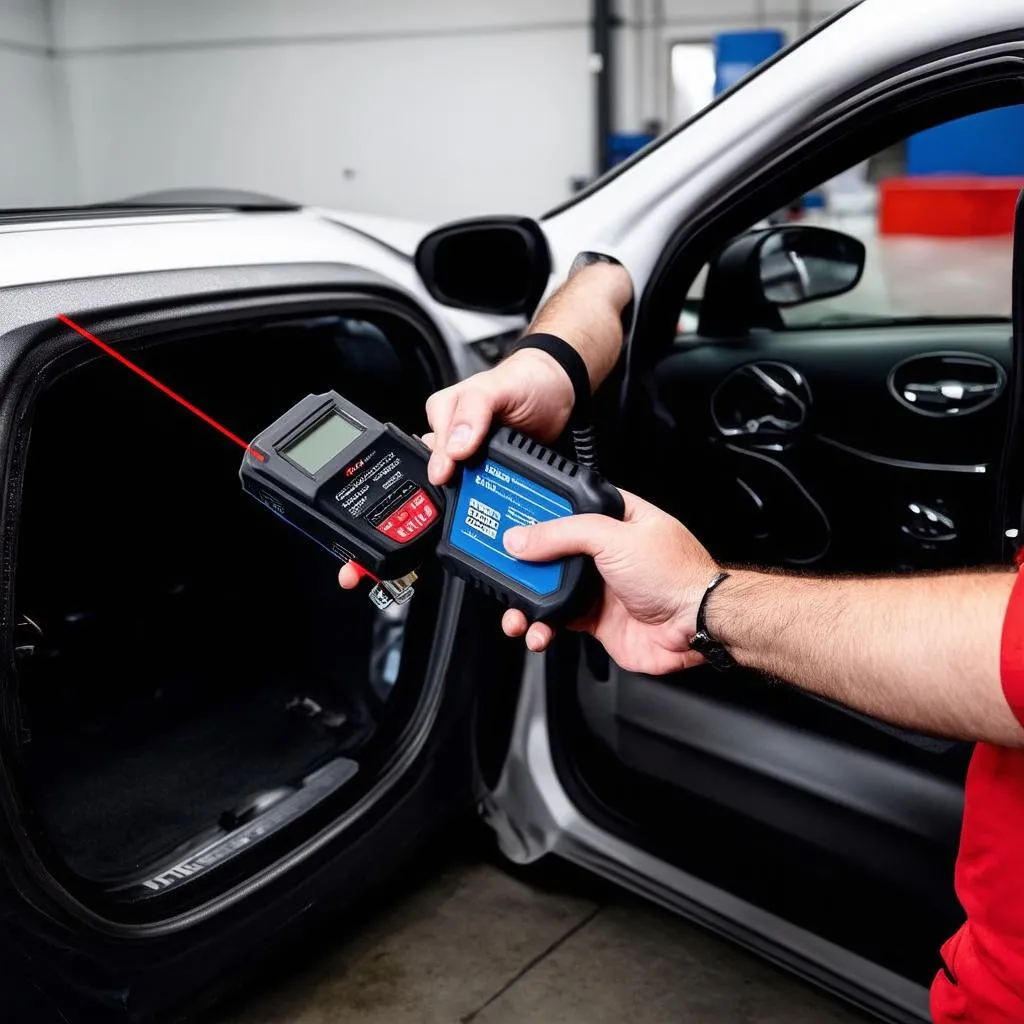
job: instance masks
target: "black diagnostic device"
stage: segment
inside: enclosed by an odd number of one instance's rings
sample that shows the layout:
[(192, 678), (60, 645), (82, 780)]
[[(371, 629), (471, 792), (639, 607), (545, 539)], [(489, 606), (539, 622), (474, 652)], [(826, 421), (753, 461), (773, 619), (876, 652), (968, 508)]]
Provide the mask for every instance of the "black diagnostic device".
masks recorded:
[(380, 607), (411, 599), (416, 568), (432, 555), (440, 534), (444, 497), (428, 483), (426, 467), (429, 453), (423, 444), (392, 425), (379, 422), (334, 392), (305, 397), (257, 436), (244, 455), (239, 475), (245, 491), (295, 528), (303, 532), (341, 560), (352, 561), (377, 581), (370, 598)]
[(559, 624), (585, 612), (595, 599), (599, 580), (592, 560), (579, 556), (543, 564), (519, 561), (503, 550), (505, 530), (578, 513), (600, 513), (622, 519), (623, 505), (620, 493), (594, 471), (579, 466), (509, 427), (496, 430), (476, 458), (458, 469), (450, 485), (438, 490), (427, 479), (428, 448), (393, 425), (379, 422), (334, 392), (306, 397), (257, 436), (245, 454), (240, 471), (243, 489), (289, 524), (312, 538), (340, 559), (354, 562), (377, 581), (370, 598), (380, 607), (410, 599), (418, 567), (437, 553), (444, 567), (509, 606), (522, 609), (530, 618)]

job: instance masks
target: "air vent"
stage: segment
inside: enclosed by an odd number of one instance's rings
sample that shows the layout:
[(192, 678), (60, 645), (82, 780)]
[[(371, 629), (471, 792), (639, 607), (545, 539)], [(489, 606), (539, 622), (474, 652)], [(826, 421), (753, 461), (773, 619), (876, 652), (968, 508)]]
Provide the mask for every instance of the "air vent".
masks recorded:
[(777, 439), (793, 434), (803, 426), (811, 405), (811, 393), (806, 380), (799, 371), (785, 364), (765, 361), (744, 365), (731, 372), (714, 392), (711, 404), (711, 414), (717, 430), (726, 437), (759, 440)]
[(890, 374), (889, 387), (892, 394), (903, 406), (920, 415), (941, 418), (966, 415), (981, 410), (999, 398), (1005, 388), (1006, 374), (1002, 366), (988, 357), (969, 353), (945, 352), (911, 357), (897, 365)]

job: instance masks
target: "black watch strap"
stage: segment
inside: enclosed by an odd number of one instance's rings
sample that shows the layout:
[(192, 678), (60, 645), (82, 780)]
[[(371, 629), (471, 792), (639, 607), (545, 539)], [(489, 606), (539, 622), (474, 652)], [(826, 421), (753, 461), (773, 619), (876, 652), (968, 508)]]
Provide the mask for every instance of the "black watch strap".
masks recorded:
[(706, 625), (706, 611), (710, 596), (730, 575), (726, 572), (720, 572), (711, 581), (706, 588), (698, 609), (696, 621), (696, 632), (690, 643), (691, 648), (701, 654), (710, 665), (720, 672), (736, 666), (736, 662), (726, 646), (712, 636)]
[(586, 267), (592, 265), (599, 263), (604, 263), (614, 265), (621, 265), (621, 262), (615, 258), (606, 254), (592, 251), (584, 251), (577, 254), (571, 265), (567, 276), (570, 278), (576, 273)]
[(589, 373), (585, 362), (577, 350), (564, 340), (554, 335), (541, 333), (526, 335), (512, 346), (512, 353), (529, 348), (539, 349), (555, 359), (569, 378), (574, 392), (574, 407), (570, 422), (578, 422), (585, 417), (589, 417), (591, 398)]

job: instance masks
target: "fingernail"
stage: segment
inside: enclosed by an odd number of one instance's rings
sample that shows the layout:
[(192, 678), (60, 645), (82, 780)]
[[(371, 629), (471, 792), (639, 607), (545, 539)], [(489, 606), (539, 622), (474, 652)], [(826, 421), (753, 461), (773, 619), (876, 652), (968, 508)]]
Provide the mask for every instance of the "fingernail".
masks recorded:
[(444, 474), (446, 462), (445, 457), (435, 453), (428, 462), (428, 478), (432, 484), (439, 484)]
[(526, 645), (531, 651), (536, 652), (542, 648), (543, 640), (532, 631), (527, 633), (526, 638)]
[(519, 527), (515, 527), (506, 531), (503, 537), (503, 542), (506, 550), (514, 554), (522, 553), (525, 550), (527, 537), (525, 528)]
[(461, 450), (470, 442), (472, 434), (471, 429), (467, 424), (459, 424), (454, 427), (450, 434), (448, 448), (450, 452), (454, 449)]

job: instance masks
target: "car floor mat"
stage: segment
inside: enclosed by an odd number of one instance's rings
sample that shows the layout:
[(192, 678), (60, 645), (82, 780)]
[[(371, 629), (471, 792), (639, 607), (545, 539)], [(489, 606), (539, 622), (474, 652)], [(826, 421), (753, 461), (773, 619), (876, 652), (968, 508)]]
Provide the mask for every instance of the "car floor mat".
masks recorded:
[(73, 871), (93, 881), (112, 881), (138, 872), (217, 823), (223, 814), (251, 794), (297, 781), (336, 754), (337, 738), (317, 720), (288, 707), (296, 691), (283, 685), (233, 695), (204, 710), (200, 716), (171, 722), (165, 732), (138, 740), (121, 726), (118, 736), (96, 731), (40, 738), (25, 749), (36, 813), (49, 839)]

